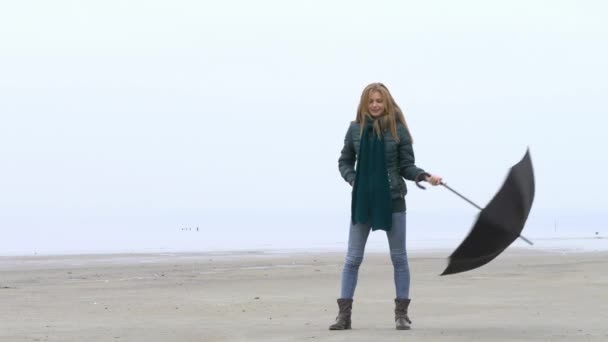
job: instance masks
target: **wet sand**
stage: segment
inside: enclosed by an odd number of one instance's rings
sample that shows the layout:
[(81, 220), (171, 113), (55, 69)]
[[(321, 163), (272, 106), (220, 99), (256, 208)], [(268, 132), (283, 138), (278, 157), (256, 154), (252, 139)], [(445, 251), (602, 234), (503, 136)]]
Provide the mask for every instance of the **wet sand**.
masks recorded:
[(536, 252), (511, 249), (490, 264), (471, 272), (443, 277), (437, 276), (445, 268), (447, 252), (417, 252), (410, 255), (412, 282), (410, 316), (413, 321), (412, 331), (394, 330), (393, 311), (394, 289), (390, 259), (387, 253), (368, 253), (361, 268), (353, 310), (353, 331), (327, 331), (337, 312), (336, 301), (344, 253), (290, 253), (272, 254), (260, 252), (177, 254), (92, 255), (78, 256), (0, 257), (0, 342), (39, 341), (160, 341), (449, 341), (608, 341), (608, 252), (580, 253)]

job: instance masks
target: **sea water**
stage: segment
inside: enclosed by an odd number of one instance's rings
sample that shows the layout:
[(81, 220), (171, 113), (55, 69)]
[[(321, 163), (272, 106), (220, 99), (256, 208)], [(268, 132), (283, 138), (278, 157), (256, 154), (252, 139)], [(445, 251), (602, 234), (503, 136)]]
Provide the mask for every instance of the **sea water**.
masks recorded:
[[(105, 253), (195, 252), (259, 250), (270, 251), (288, 250), (311, 251), (345, 251), (348, 239), (349, 213), (341, 211), (298, 210), (275, 212), (269, 211), (181, 211), (167, 212), (138, 212), (97, 214), (75, 213), (39, 213), (35, 215), (0, 216), (0, 255), (94, 254)], [(531, 214), (521, 234), (534, 243), (532, 247), (519, 238), (510, 246), (541, 250), (576, 251), (597, 251), (608, 250), (608, 213), (573, 213), (557, 211), (545, 211)], [(477, 219), (477, 212), (430, 213), (412, 210), (407, 213), (407, 246), (409, 251), (432, 250), (453, 250), (462, 242)], [(381, 230), (372, 232), (369, 237), (366, 250), (371, 251), (389, 250), (385, 233)]]

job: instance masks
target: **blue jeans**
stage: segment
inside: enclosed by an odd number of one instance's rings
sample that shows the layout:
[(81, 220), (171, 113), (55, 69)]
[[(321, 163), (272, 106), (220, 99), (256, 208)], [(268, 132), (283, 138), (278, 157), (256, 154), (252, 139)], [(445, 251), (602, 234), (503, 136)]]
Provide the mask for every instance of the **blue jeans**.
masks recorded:
[[(406, 249), (406, 214), (404, 210), (403, 212), (392, 213), (392, 227), (390, 231), (386, 232), (388, 240), (392, 262), (394, 270), (394, 278), (396, 293), (396, 297), (404, 299), (409, 298), (410, 274)], [(363, 260), (365, 246), (371, 229), (370, 225), (366, 224), (361, 224), (353, 225), (351, 222), (349, 236), (348, 249), (342, 275), (341, 298), (352, 299), (356, 288), (359, 267)]]

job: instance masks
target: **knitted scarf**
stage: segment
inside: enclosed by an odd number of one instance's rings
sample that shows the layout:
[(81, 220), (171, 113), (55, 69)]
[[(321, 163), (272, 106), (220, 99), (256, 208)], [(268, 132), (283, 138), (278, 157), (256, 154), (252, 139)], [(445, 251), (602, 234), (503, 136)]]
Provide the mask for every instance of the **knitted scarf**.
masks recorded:
[(362, 133), (356, 171), (356, 176), (352, 194), (351, 209), (351, 218), (353, 224), (370, 224), (373, 230), (381, 229), (387, 231), (391, 230), (392, 222), (392, 203), (386, 165), (385, 145), (383, 137), (379, 137), (374, 131), (374, 121), (368, 118)]

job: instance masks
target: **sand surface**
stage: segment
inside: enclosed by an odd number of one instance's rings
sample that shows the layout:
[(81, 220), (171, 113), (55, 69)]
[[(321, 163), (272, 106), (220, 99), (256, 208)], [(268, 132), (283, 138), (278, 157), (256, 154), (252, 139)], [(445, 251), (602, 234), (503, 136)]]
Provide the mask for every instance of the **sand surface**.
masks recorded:
[(104, 341), (494, 341), (608, 341), (608, 253), (570, 253), (518, 251), (513, 249), (479, 270), (445, 277), (437, 276), (445, 267), (447, 252), (410, 254), (412, 281), (410, 316), (414, 323), (411, 331), (394, 331), (393, 312), (394, 289), (390, 259), (386, 253), (367, 253), (361, 269), (353, 310), (353, 331), (327, 331), (337, 312), (336, 300), (344, 253), (305, 253), (273, 254), (257, 252), (239, 253), (110, 255), (33, 257), (0, 257), (0, 342), (39, 341), (83, 342)]

